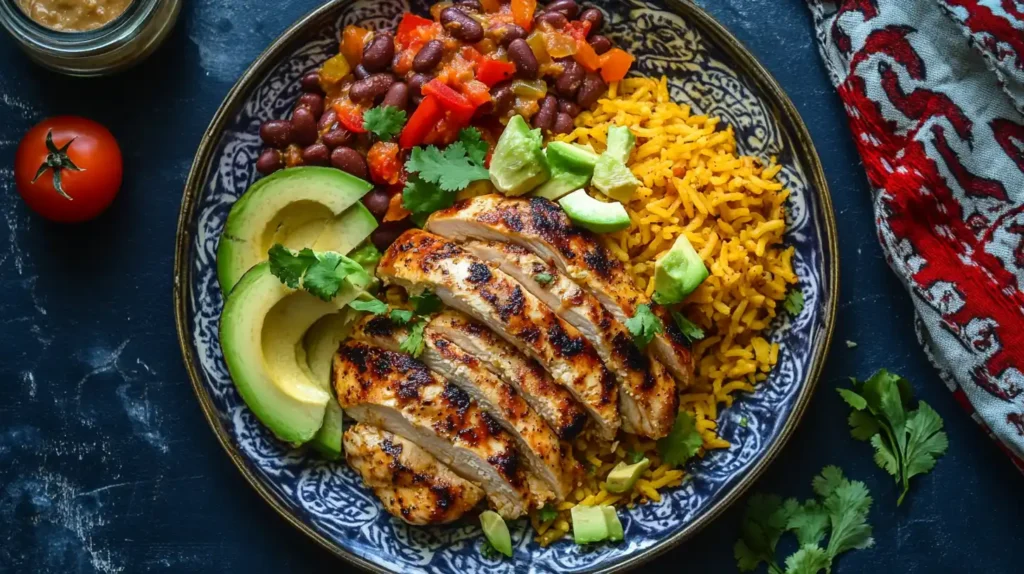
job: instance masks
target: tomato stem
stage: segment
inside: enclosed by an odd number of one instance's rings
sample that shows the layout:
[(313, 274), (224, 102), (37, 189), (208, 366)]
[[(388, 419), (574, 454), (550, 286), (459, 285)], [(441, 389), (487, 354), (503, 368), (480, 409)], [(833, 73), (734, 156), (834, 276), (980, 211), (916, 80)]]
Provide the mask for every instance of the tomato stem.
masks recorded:
[(46, 137), (46, 146), (49, 152), (44, 162), (40, 166), (31, 182), (34, 183), (48, 170), (53, 169), (53, 185), (56, 191), (62, 196), (68, 200), (74, 200), (62, 189), (62, 170), (67, 169), (74, 171), (85, 171), (74, 164), (67, 154), (67, 151), (76, 138), (72, 138), (62, 147), (58, 149), (54, 143), (52, 137), (52, 130), (49, 130)]

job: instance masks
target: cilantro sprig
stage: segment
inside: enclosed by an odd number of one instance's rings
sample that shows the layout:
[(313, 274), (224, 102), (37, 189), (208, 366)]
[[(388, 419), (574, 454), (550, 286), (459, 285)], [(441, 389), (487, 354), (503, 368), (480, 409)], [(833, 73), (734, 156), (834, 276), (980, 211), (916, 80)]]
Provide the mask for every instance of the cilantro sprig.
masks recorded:
[(918, 409), (907, 411), (908, 407), (913, 398), (911, 386), (905, 378), (882, 369), (863, 382), (852, 379), (854, 389), (837, 389), (841, 396), (853, 409), (848, 420), (853, 438), (864, 441), (870, 441), (875, 450), (874, 460), (876, 464), (888, 472), (903, 489), (896, 503), (901, 504), (909, 491), (909, 480), (913, 477), (931, 471), (948, 447), (948, 437), (942, 429), (944, 423), (936, 411), (923, 401), (918, 401)]
[(656, 446), (663, 462), (675, 467), (684, 464), (697, 453), (703, 445), (703, 439), (696, 427), (694, 418), (690, 413), (680, 411), (677, 416), (672, 429), (667, 435), (656, 442)]
[(797, 316), (802, 312), (805, 303), (804, 296), (798, 287), (791, 290), (783, 302), (784, 309), (793, 316)]
[(429, 315), (438, 311), (442, 308), (443, 304), (439, 297), (428, 289), (417, 295), (409, 296), (409, 301), (413, 306), (417, 315)]
[(645, 304), (641, 304), (637, 308), (633, 317), (626, 321), (625, 325), (631, 334), (634, 342), (640, 349), (644, 349), (656, 335), (664, 332), (664, 325), (659, 317), (654, 314), (649, 305)]
[(400, 345), (399, 350), (412, 356), (417, 359), (422, 353), (425, 345), (424, 336), (424, 331), (428, 321), (420, 317), (410, 328), (407, 337)]
[[(734, 556), (740, 571), (752, 571), (763, 561), (772, 574), (815, 574), (823, 570), (829, 573), (836, 558), (841, 554), (850, 550), (867, 548), (873, 545), (872, 530), (866, 519), (873, 499), (863, 482), (847, 480), (839, 468), (830, 465), (812, 480), (812, 486), (817, 498), (801, 502), (793, 498), (783, 501), (780, 496), (756, 494), (749, 499), (747, 512), (743, 520), (741, 537), (734, 546)], [(780, 566), (776, 556), (776, 548), (781, 537), (788, 532), (793, 533), (799, 545), (798, 550), (785, 559), (785, 568)], [(822, 547), (827, 536), (828, 542)]]
[(705, 337), (705, 332), (696, 324), (689, 320), (681, 312), (673, 311), (671, 314), (676, 325), (683, 336), (691, 343), (701, 340)]
[(406, 169), (410, 174), (403, 192), (403, 206), (415, 215), (422, 216), (453, 205), (457, 192), (469, 186), (472, 182), (489, 179), (489, 173), (485, 165), (488, 146), (477, 129), (468, 128), (461, 131), (458, 140), (442, 150), (434, 146), (413, 148), (410, 159), (406, 163)]
[(550, 522), (556, 519), (558, 515), (558, 511), (553, 505), (549, 503), (544, 506), (538, 513), (538, 517), (541, 523), (545, 523)]
[(364, 128), (378, 137), (380, 141), (387, 141), (391, 139), (401, 131), (407, 120), (407, 116), (405, 111), (393, 106), (379, 106), (368, 110), (364, 112)]
[(370, 282), (371, 278), (361, 264), (339, 253), (333, 252), (316, 252), (308, 248), (296, 251), (287, 248), (280, 244), (275, 244), (268, 252), (269, 265), (271, 273), (289, 287), (296, 289), (301, 288), (325, 301), (333, 299), (341, 289), (346, 278), (355, 286), (363, 287)]

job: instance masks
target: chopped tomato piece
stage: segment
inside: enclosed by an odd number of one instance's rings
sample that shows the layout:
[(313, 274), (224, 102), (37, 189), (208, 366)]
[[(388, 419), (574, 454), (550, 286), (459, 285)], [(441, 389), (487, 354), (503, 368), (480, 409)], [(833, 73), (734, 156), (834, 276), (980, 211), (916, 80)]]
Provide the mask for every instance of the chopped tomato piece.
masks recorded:
[(422, 91), (424, 95), (433, 95), (443, 109), (449, 111), (472, 114), (476, 107), (467, 97), (461, 94), (439, 80), (435, 78), (422, 87)]
[(398, 221), (404, 219), (413, 213), (404, 207), (403, 202), (403, 193), (397, 193), (391, 196), (388, 208), (383, 218), (383, 222)]
[(372, 31), (353, 25), (345, 26), (342, 36), (340, 51), (353, 69), (361, 63), (364, 46), (372, 34)]
[(444, 116), (444, 110), (439, 103), (436, 97), (428, 94), (423, 100), (409, 119), (399, 137), (399, 144), (402, 149), (408, 149), (422, 144), (435, 126)]
[(506, 62), (486, 57), (479, 62), (476, 74), (477, 80), (490, 87), (500, 82), (510, 78), (516, 73), (516, 66), (511, 62)]
[(367, 161), (372, 181), (379, 184), (394, 184), (398, 181), (402, 167), (399, 157), (399, 146), (393, 143), (377, 141), (370, 149), (367, 155)]
[(423, 40), (423, 33), (428, 31), (423, 30), (423, 28), (433, 28), (434, 21), (407, 12), (404, 15), (397, 29), (395, 38), (398, 45), (403, 48), (408, 47), (418, 40)]
[(592, 27), (592, 23), (589, 21), (575, 20), (577, 21), (570, 21), (563, 29), (567, 34), (578, 40), (585, 39), (587, 38)]
[(460, 50), (460, 55), (466, 60), (478, 64), (483, 57), (483, 56), (478, 50), (471, 46), (463, 46)]
[(532, 27), (537, 5), (537, 0), (511, 0), (511, 6), (514, 22), (525, 30), (529, 31)]
[(491, 97), (488, 85), (478, 80), (474, 80), (466, 83), (462, 87), (462, 92), (469, 100), (472, 104), (474, 108), (478, 108), (484, 104), (491, 101)]
[(621, 81), (627, 74), (635, 59), (630, 54), (619, 48), (614, 48), (600, 56), (600, 64), (601, 74), (604, 80), (609, 83)]
[(348, 130), (354, 133), (366, 133), (364, 126), (363, 115), (364, 111), (362, 107), (346, 98), (334, 103), (334, 108), (338, 116), (339, 122)]

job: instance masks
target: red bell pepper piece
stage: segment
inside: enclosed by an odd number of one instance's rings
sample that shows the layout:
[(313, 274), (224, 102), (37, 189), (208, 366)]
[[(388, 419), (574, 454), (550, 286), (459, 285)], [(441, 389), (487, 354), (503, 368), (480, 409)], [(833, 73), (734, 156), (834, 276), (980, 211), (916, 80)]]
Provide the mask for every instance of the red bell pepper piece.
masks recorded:
[(441, 106), (436, 97), (428, 94), (423, 100), (409, 119), (399, 137), (399, 144), (402, 149), (409, 149), (422, 144), (435, 126), (445, 116), (445, 111)]
[(472, 115), (476, 107), (467, 97), (461, 94), (439, 80), (435, 78), (422, 87), (422, 93), (425, 95), (431, 95), (435, 97), (442, 108), (455, 113), (466, 114)]
[(516, 73), (516, 66), (511, 62), (506, 62), (485, 57), (480, 62), (476, 72), (476, 79), (489, 87), (493, 86), (500, 82), (510, 78)]
[(434, 24), (433, 20), (427, 19), (408, 12), (404, 14), (396, 32), (396, 40), (397, 44), (403, 47), (407, 47), (413, 42), (417, 35), (416, 33), (417, 29), (426, 26), (431, 26)]

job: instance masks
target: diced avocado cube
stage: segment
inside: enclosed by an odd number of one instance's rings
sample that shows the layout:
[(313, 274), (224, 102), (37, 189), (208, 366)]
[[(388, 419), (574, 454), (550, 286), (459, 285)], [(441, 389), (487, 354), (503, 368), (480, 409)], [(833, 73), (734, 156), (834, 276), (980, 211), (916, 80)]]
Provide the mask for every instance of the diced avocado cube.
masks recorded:
[(629, 159), (635, 147), (636, 138), (634, 134), (630, 131), (628, 127), (614, 125), (609, 128), (607, 136), (607, 147), (605, 153), (617, 159), (624, 164), (628, 164)]
[(606, 480), (606, 488), (609, 492), (616, 493), (623, 493), (631, 491), (637, 481), (650, 466), (650, 460), (645, 458), (634, 464), (626, 465), (623, 461), (611, 470)]
[(608, 540), (613, 541), (622, 541), (624, 538), (624, 529), (617, 515), (615, 508), (611, 506), (602, 506), (601, 509), (605, 519), (608, 532)]
[(640, 182), (625, 164), (617, 158), (606, 153), (601, 155), (596, 163), (592, 180), (592, 185), (609, 197), (617, 201), (627, 203), (632, 197), (636, 190), (640, 186)]
[(550, 177), (550, 171), (543, 150), (543, 137), (540, 129), (531, 130), (522, 116), (516, 115), (509, 121), (496, 146), (490, 163), (490, 178), (495, 187), (504, 194), (517, 196), (525, 194), (547, 181)]
[(571, 517), (574, 540), (577, 544), (584, 544), (598, 542), (607, 539), (609, 534), (606, 517), (600, 507), (592, 506), (584, 506), (576, 505), (571, 510)]
[(561, 206), (573, 223), (597, 233), (609, 233), (628, 228), (631, 223), (629, 216), (622, 204), (615, 202), (602, 202), (590, 196), (584, 190), (580, 189), (558, 200)]
[(655, 291), (654, 298), (657, 303), (667, 305), (680, 302), (691, 293), (708, 277), (709, 273), (700, 256), (688, 240), (685, 235), (680, 235), (676, 240), (672, 248), (655, 262)]
[(512, 557), (513, 554), (510, 533), (505, 522), (496, 512), (488, 510), (481, 513), (480, 517), (482, 529), (485, 536), (488, 541), (494, 549), (508, 557)]
[(549, 144), (546, 150), (546, 155), (551, 174), (551, 179), (533, 191), (533, 195), (554, 201), (573, 191), (587, 186), (591, 179), (598, 158), (597, 154), (575, 145), (557, 141)]

